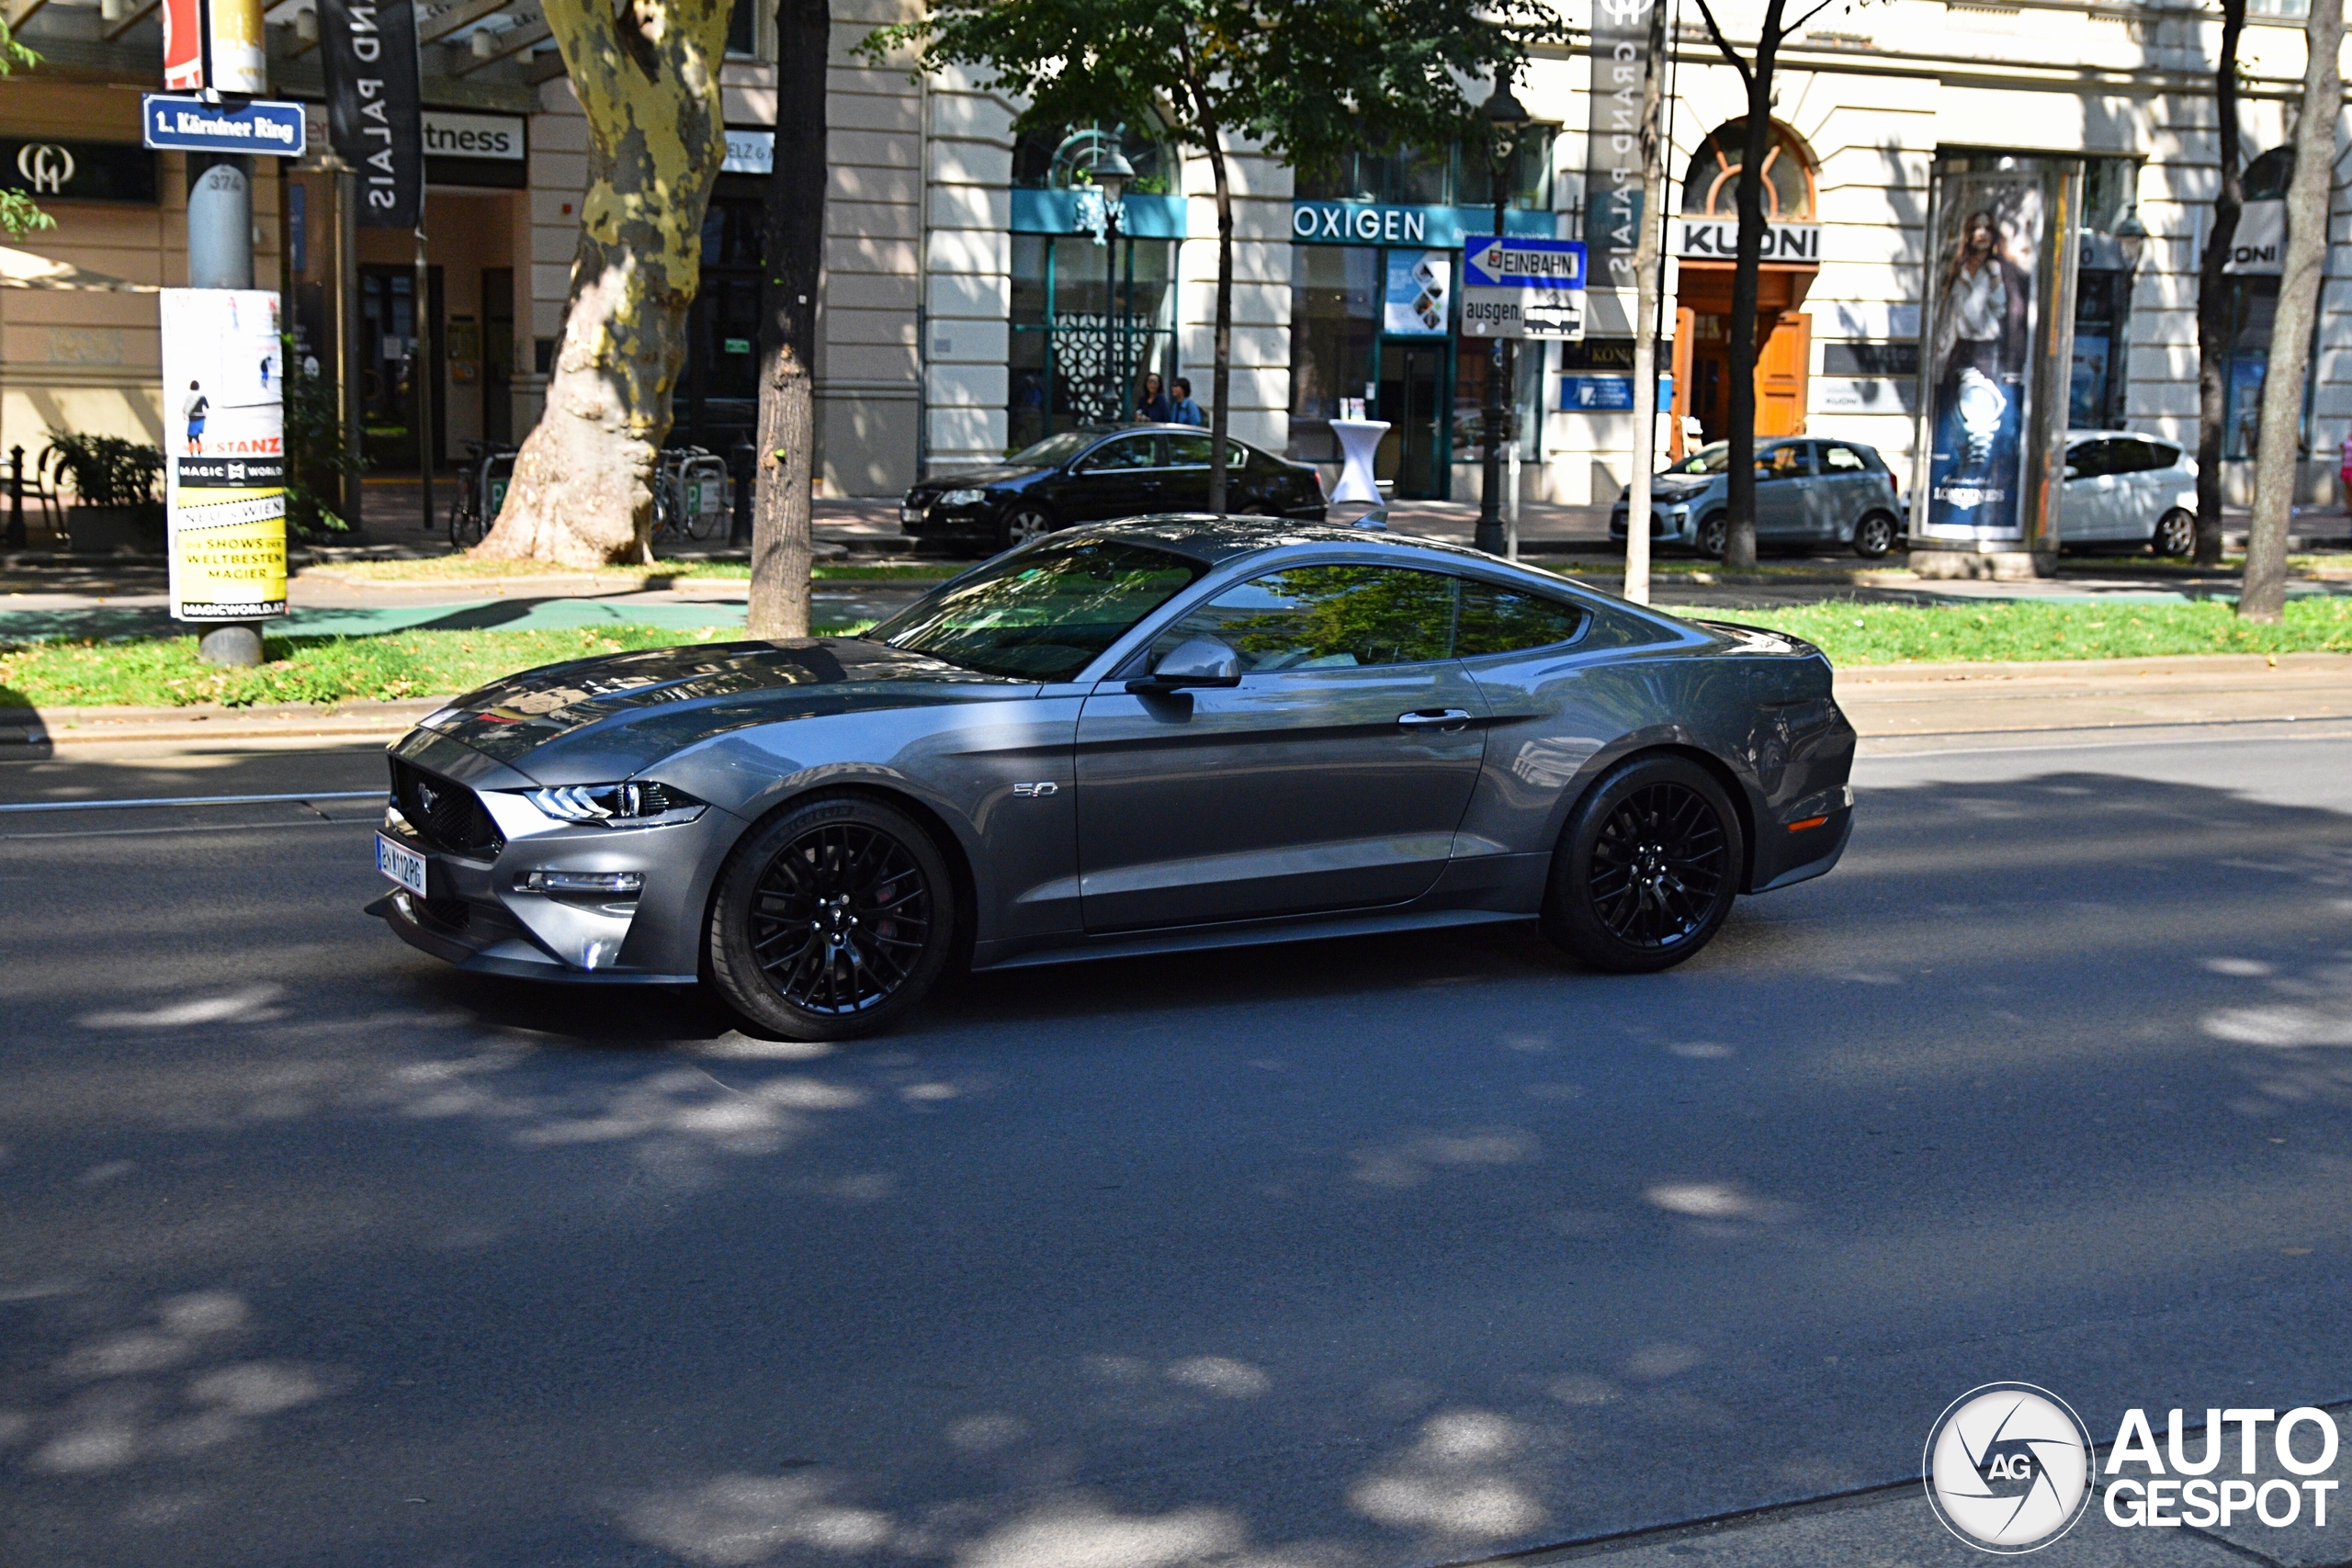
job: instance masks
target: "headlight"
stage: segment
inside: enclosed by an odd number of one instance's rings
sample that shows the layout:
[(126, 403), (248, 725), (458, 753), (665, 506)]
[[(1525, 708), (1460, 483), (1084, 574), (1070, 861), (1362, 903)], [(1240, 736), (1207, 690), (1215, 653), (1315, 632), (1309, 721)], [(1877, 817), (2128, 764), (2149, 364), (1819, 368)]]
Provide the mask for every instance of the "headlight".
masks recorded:
[(986, 497), (986, 492), (978, 489), (958, 489), (944, 492), (939, 499), (939, 505), (953, 507), (975, 505), (982, 502)]
[(694, 820), (707, 808), (705, 804), (682, 791), (661, 784), (633, 782), (539, 789), (521, 792), (541, 814), (559, 820), (583, 823), (592, 822), (613, 828), (673, 824)]

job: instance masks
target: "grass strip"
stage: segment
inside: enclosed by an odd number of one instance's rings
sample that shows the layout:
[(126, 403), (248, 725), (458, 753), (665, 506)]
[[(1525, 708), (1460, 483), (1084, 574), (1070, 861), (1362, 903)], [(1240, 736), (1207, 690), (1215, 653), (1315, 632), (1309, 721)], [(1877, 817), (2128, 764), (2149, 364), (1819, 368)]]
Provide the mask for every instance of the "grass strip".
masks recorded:
[[(740, 560), (675, 559), (642, 566), (582, 569), (529, 560), (480, 560), (460, 553), (418, 559), (367, 560), (324, 564), (311, 570), (353, 583), (459, 582), (542, 576), (573, 578), (591, 576), (623, 587), (653, 580), (749, 581), (750, 564)], [(813, 581), (943, 581), (968, 570), (972, 563), (955, 561), (880, 562), (825, 561), (812, 567)]]
[(1819, 645), (1838, 665), (2080, 660), (2239, 653), (2352, 652), (2352, 597), (2313, 595), (2288, 601), (2282, 624), (2272, 626), (2240, 621), (2230, 604), (2215, 601), (2177, 604), (2105, 601), (2019, 601), (1929, 605), (1865, 604), (1848, 601), (1770, 609), (1674, 608), (1676, 614), (1787, 631)]
[[(115, 705), (180, 706), (211, 703), (237, 708), (260, 705), (405, 699), (465, 693), (508, 673), (542, 665), (634, 649), (740, 639), (741, 633), (721, 626), (683, 633), (673, 628), (622, 626), (587, 629), (460, 632), (412, 631), (361, 637), (269, 637), (264, 646), (267, 663), (250, 669), (226, 669), (199, 663), (193, 636), (104, 641), (50, 641), (0, 649), (0, 707)], [(864, 629), (865, 621), (854, 626), (820, 627), (825, 634)]]

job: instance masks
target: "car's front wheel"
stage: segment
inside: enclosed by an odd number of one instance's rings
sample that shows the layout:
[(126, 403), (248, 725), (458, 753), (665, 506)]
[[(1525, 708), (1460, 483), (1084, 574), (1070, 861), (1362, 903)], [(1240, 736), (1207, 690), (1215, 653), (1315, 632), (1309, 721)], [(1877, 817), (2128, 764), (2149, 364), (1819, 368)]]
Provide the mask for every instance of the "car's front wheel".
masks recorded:
[(1875, 559), (1883, 558), (1892, 550), (1895, 538), (1895, 523), (1892, 517), (1883, 513), (1872, 513), (1857, 523), (1851, 547), (1857, 555), (1865, 558)]
[(1000, 546), (1007, 549), (1027, 544), (1050, 533), (1053, 528), (1052, 519), (1040, 507), (1017, 505), (1007, 512), (1000, 526)]
[(2175, 507), (2164, 513), (2154, 531), (2151, 543), (2154, 554), (2162, 557), (2188, 557), (2194, 554), (2196, 543), (2196, 520), (2194, 513)]
[(1724, 557), (1727, 541), (1727, 520), (1724, 514), (1719, 513), (1703, 519), (1699, 525), (1694, 538), (1695, 547), (1701, 555), (1708, 558), (1720, 560)]
[(837, 1041), (888, 1028), (917, 1005), (945, 965), (953, 940), (955, 901), (945, 862), (928, 834), (908, 816), (876, 800), (839, 795), (792, 807), (751, 832), (720, 874), (708, 934), (712, 977), (728, 1001), (752, 1021), (793, 1041)]
[(1738, 818), (1714, 777), (1685, 758), (1656, 755), (1632, 759), (1605, 775), (1576, 807), (1555, 850), (1541, 923), (1547, 938), (1593, 968), (1625, 973), (1652, 972), (1681, 963), (1704, 947), (1721, 926), (1734, 900), (1743, 855)]

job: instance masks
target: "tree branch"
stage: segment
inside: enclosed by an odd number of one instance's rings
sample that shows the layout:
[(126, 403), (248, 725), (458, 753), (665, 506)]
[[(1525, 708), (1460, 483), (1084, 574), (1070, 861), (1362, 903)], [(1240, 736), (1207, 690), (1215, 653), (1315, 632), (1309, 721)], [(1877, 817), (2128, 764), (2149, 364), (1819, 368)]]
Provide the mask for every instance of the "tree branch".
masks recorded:
[(1698, 0), (1699, 7), (1710, 35), (1721, 52), (1736, 71), (1745, 87), (1752, 93), (1754, 83), (1747, 63), (1726, 39), (1706, 0)]

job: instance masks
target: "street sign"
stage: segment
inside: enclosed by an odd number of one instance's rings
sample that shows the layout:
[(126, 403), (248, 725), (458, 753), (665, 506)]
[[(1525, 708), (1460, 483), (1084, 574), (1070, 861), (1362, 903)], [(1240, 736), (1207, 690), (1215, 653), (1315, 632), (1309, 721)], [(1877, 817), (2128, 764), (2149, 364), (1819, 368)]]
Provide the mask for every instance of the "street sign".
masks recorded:
[(1580, 341), (1584, 335), (1587, 277), (1584, 243), (1515, 236), (1478, 236), (1464, 241), (1462, 331), (1468, 336)]
[(305, 150), (305, 123), (301, 104), (253, 99), (240, 107), (209, 103), (193, 96), (151, 94), (142, 96), (143, 143), (149, 149), (245, 153), (288, 157), (300, 156)]

